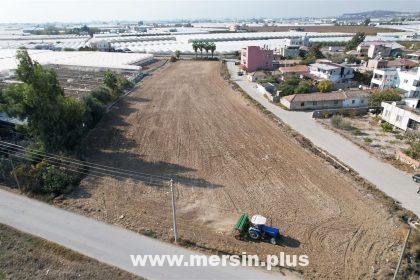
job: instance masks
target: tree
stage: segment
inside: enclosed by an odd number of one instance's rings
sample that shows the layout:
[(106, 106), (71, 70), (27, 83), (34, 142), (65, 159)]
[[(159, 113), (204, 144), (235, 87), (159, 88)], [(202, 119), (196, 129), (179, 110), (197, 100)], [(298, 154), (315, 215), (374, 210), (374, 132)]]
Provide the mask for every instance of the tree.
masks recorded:
[(361, 43), (365, 40), (365, 33), (361, 32), (357, 32), (353, 37), (347, 44), (345, 48), (346, 51), (349, 51), (354, 49)]
[(212, 58), (213, 58), (215, 50), (216, 50), (216, 44), (213, 42), (212, 41), (209, 45), (209, 48), (211, 52)]
[(364, 85), (369, 85), (373, 76), (374, 75), (370, 72), (364, 72), (354, 71), (354, 76), (353, 80), (358, 82)]
[(199, 47), (199, 42), (197, 41), (193, 41), (192, 46), (193, 49), (196, 55), (196, 59), (197, 58), (197, 54)]
[(73, 150), (77, 145), (83, 133), (83, 123), (84, 107), (82, 103), (72, 98), (66, 97), (53, 70), (44, 70), (39, 63), (32, 61), (26, 49), (20, 49), (16, 52), (19, 63), (16, 71), (18, 78), (23, 83), (11, 85), (7, 87), (3, 94), (3, 99), (4, 103), (1, 107), (9, 116), (18, 118), (27, 121), (27, 129), (29, 136), (40, 142), (46, 150), (50, 151), (65, 150)]
[(323, 92), (328, 92), (332, 91), (333, 87), (333, 83), (331, 81), (327, 80), (322, 80), (318, 85), (317, 87), (318, 91)]
[(294, 92), (295, 94), (310, 93), (312, 90), (312, 86), (310, 82), (306, 81), (301, 81), (295, 89)]
[(369, 25), (371, 21), (370, 18), (366, 18), (363, 22), (363, 25), (368, 26)]
[(181, 52), (178, 50), (176, 50), (175, 52), (175, 56), (178, 60), (180, 58)]
[(116, 77), (111, 71), (107, 70), (104, 74), (104, 78), (103, 83), (114, 92), (116, 92), (118, 88), (118, 84), (117, 83), (118, 81)]
[(206, 52), (207, 57), (208, 59), (208, 55), (210, 48), (209, 43), (207, 42), (203, 42), (203, 47)]
[(383, 102), (388, 101), (390, 102), (395, 101), (400, 101), (402, 98), (399, 90), (395, 89), (387, 89), (383, 90), (378, 90), (373, 92), (369, 97), (369, 106), (380, 106), (382, 101)]
[(198, 50), (199, 48), (201, 55), (201, 59), (203, 54), (203, 49), (205, 45), (206, 44), (202, 41), (199, 41), (198, 44)]
[(312, 57), (317, 59), (322, 58), (324, 58), (324, 56), (320, 50), (321, 46), (321, 44), (319, 44), (315, 43), (317, 44), (312, 44), (309, 48), (308, 53), (308, 57)]

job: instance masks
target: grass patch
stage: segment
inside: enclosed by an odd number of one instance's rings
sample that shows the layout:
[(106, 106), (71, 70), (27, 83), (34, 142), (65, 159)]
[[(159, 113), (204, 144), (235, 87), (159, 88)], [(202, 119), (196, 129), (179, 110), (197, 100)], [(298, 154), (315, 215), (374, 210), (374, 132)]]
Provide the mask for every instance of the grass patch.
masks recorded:
[(344, 120), (343, 117), (342, 117), (338, 115), (334, 115), (331, 119), (331, 123), (333, 127), (344, 130), (348, 131), (352, 131), (356, 130), (356, 128), (352, 126), (350, 122)]
[(356, 136), (358, 136), (362, 135), (362, 134), (361, 130), (357, 129), (356, 129), (352, 131), (352, 134)]
[(372, 139), (368, 137), (365, 137), (363, 138), (364, 142), (369, 144), (373, 142), (373, 140)]
[(142, 234), (149, 237), (154, 238), (156, 239), (157, 237), (157, 233), (155, 231), (148, 229), (147, 229), (143, 231)]

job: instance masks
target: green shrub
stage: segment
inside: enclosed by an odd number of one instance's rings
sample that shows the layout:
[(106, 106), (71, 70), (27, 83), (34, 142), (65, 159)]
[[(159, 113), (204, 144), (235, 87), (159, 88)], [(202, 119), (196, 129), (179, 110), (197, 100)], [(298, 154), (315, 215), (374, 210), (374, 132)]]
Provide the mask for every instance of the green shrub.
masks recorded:
[(363, 133), (358, 129), (354, 129), (356, 130), (353, 130), (352, 134), (356, 136), (359, 136)]
[(342, 117), (338, 115), (334, 115), (331, 119), (331, 123), (333, 127), (338, 128), (344, 130), (350, 131), (355, 129), (349, 122), (345, 121)]
[(90, 95), (83, 97), (83, 101), (85, 105), (86, 111), (85, 109), (84, 122), (85, 126), (90, 129), (96, 126), (96, 125), (101, 119), (105, 113), (106, 111), (105, 105), (103, 104), (97, 99)]
[(100, 101), (101, 103), (106, 104), (112, 101), (113, 99), (112, 93), (111, 92), (109, 88), (104, 86), (98, 87), (100, 88), (95, 89), (90, 93), (92, 97), (93, 97)]
[(370, 138), (368, 137), (366, 137), (362, 139), (365, 141), (363, 142), (367, 143), (371, 143), (374, 141)]
[(386, 132), (392, 132), (393, 128), (394, 127), (390, 124), (385, 122), (380, 125), (383, 131)]

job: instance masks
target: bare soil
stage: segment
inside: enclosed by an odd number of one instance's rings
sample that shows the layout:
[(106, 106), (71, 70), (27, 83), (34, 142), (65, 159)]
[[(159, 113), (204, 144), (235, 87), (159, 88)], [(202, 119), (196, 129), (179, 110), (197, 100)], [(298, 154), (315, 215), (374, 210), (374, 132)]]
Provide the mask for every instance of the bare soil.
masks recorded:
[[(222, 252), (266, 255), (283, 253), (296, 255), (305, 254), (309, 256), (309, 266), (299, 268), (307, 279), (388, 279), (397, 261), (403, 235), (399, 229), (401, 225), (378, 198), (370, 193), (358, 183), (303, 147), (284, 130), (231, 87), (220, 75), (218, 62), (181, 61), (164, 66), (145, 79), (139, 89), (120, 102), (105, 118), (91, 134), (87, 145), (89, 161), (140, 172), (172, 176), (176, 184), (178, 227), (182, 239), (196, 247)], [(146, 177), (139, 181), (90, 176), (83, 181), (80, 188), (70, 196), (56, 203), (65, 208), (165, 240), (172, 239), (171, 203), (168, 183), (161, 183), (156, 178)], [(279, 228), (283, 237), (281, 247), (266, 243), (247, 242), (234, 239), (232, 229), (236, 220), (242, 213), (261, 214), (269, 218), (271, 224)]]
[(343, 117), (343, 120), (351, 124), (359, 133), (355, 134), (354, 131), (348, 131), (336, 128), (331, 125), (331, 119), (317, 119), (321, 124), (347, 138), (376, 157), (389, 163), (395, 167), (411, 175), (415, 170), (410, 166), (396, 159), (395, 155), (397, 151), (402, 151), (410, 147), (404, 137), (404, 132), (398, 130), (391, 132), (384, 132), (379, 123), (372, 115), (364, 115), (366, 116), (350, 117)]
[[(350, 33), (363, 32), (367, 35), (376, 35), (377, 33), (394, 32), (399, 32), (395, 29), (377, 27), (369, 26), (299, 26), (303, 27), (305, 32), (318, 32), (322, 33), (335, 32)], [(282, 32), (297, 28), (298, 26), (266, 26), (262, 27), (250, 27), (246, 28), (250, 31), (261, 32)]]
[(60, 246), (18, 231), (9, 227), (0, 224), (0, 279), (104, 279), (142, 279), (129, 273), (107, 265), (103, 264)]

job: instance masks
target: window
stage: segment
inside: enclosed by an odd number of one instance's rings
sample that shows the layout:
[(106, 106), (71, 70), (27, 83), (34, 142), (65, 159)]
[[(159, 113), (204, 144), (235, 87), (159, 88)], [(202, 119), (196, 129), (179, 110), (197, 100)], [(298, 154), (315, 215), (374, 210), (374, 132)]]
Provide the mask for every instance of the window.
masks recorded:
[(355, 100), (352, 100), (352, 104), (355, 104)]
[(363, 99), (359, 102), (362, 104), (364, 104), (365, 99), (364, 101)]
[(396, 122), (401, 122), (402, 120), (402, 116), (398, 115), (396, 117)]
[(313, 101), (313, 106), (316, 106), (317, 105), (317, 101)]
[(301, 102), (301, 107), (303, 107), (305, 105), (304, 102)]
[(338, 100), (334, 100), (334, 104), (337, 105), (339, 103)]

